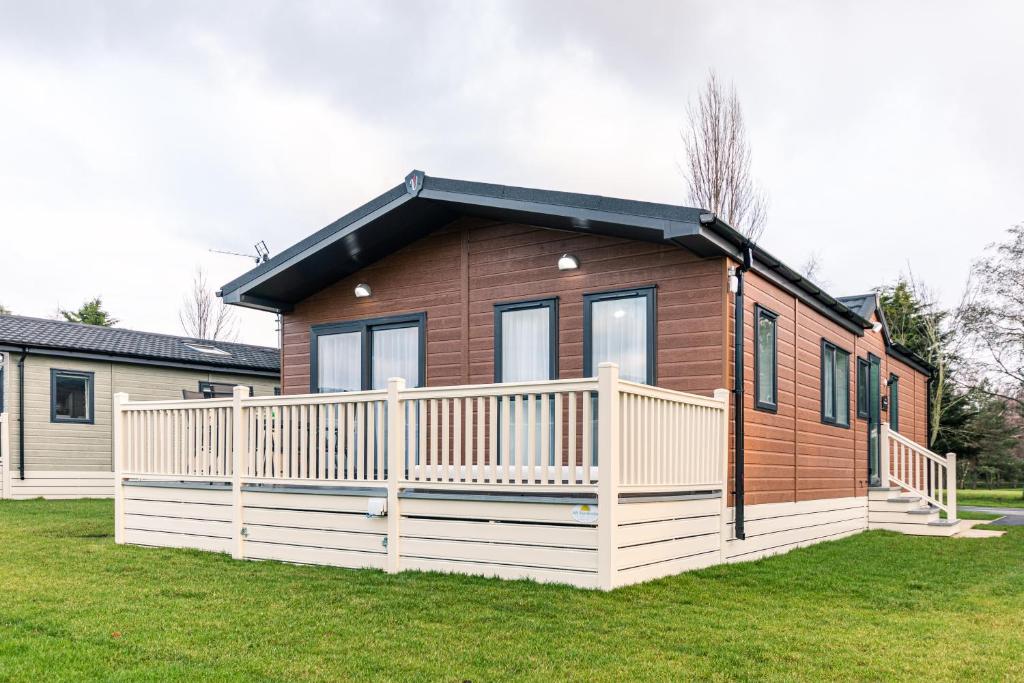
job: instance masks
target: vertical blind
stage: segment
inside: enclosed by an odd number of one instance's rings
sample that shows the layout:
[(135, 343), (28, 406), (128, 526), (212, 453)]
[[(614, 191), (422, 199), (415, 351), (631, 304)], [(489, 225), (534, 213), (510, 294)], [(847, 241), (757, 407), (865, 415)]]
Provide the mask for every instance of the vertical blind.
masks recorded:
[(371, 361), (372, 370), (371, 389), (385, 389), (389, 378), (396, 377), (404, 378), (408, 387), (420, 387), (419, 366), (419, 329), (416, 325), (407, 327), (389, 328), (372, 330)]
[(648, 360), (647, 355), (648, 339), (647, 298), (642, 296), (632, 296), (627, 298), (592, 301), (591, 318), (591, 339), (592, 347), (590, 375), (596, 376), (599, 364), (603, 362), (616, 362), (619, 366), (621, 378), (637, 382), (646, 382), (648, 377)]
[(543, 381), (551, 378), (550, 355), (550, 310), (547, 306), (534, 308), (503, 311), (501, 315), (501, 382)]
[(361, 332), (350, 332), (340, 334), (324, 335), (317, 337), (317, 362), (318, 388), (320, 392), (332, 392), (357, 391), (361, 389)]

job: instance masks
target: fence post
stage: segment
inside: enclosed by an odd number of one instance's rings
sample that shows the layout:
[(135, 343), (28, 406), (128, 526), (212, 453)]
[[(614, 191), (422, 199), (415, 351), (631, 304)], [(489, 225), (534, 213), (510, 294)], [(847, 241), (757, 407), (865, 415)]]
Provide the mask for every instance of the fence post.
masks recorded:
[(730, 422), (729, 397), (731, 392), (727, 389), (722, 388), (714, 390), (714, 398), (722, 403), (722, 415), (719, 452), (722, 461), (721, 466), (721, 474), (722, 480), (721, 489), (720, 526), (720, 559), (723, 563), (728, 559), (727, 544), (729, 537), (728, 505), (729, 477), (729, 459), (730, 449), (729, 438)]
[(619, 367), (616, 363), (604, 362), (599, 365), (598, 374), (598, 588), (609, 591), (615, 587), (617, 579), (617, 528), (620, 439), (620, 412)]
[(113, 394), (113, 466), (114, 474), (113, 478), (115, 510), (115, 543), (123, 543), (124, 531), (124, 490), (123, 485), (125, 462), (124, 406), (129, 400), (129, 394), (121, 392)]
[(387, 573), (396, 573), (400, 571), (400, 522), (399, 495), (400, 482), (404, 479), (405, 459), (405, 422), (404, 405), (401, 394), (407, 388), (404, 378), (389, 378), (387, 385), (386, 430), (387, 456), (387, 550), (386, 569)]
[(244, 559), (244, 525), (241, 480), (243, 472), (245, 455), (248, 451), (246, 422), (244, 418), (243, 399), (249, 395), (248, 387), (238, 385), (233, 388), (232, 431), (232, 461), (231, 478), (233, 513), (233, 521), (232, 525), (233, 533), (232, 557), (236, 559)]
[(890, 484), (890, 428), (888, 422), (882, 422), (880, 426), (879, 435), (879, 486), (883, 488), (888, 488)]
[(950, 522), (958, 520), (957, 511), (957, 483), (956, 454), (952, 452), (946, 453), (947, 481), (947, 485), (948, 489), (947, 494), (947, 518)]
[(6, 499), (11, 497), (10, 456), (10, 422), (8, 413), (0, 413), (0, 466), (2, 466), (2, 480), (0, 480), (0, 499)]

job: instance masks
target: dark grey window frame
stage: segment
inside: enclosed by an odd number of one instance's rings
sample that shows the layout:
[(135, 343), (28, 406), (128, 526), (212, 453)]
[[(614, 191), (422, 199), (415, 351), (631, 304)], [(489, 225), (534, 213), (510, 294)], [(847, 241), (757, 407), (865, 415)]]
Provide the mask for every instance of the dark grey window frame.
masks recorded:
[[(756, 303), (754, 309), (753, 347), (754, 353), (754, 387), (755, 409), (774, 413), (778, 412), (778, 379), (777, 326), (778, 314)], [(773, 360), (773, 381), (772, 402), (763, 402), (760, 398), (760, 378), (759, 365), (761, 360), (760, 353), (759, 334), (760, 324), (762, 317), (771, 320), (773, 324), (772, 348)]]
[[(95, 373), (91, 371), (84, 371), (55, 368), (50, 369), (50, 423), (69, 424), (95, 424)], [(58, 417), (56, 410), (56, 386), (58, 376), (87, 379), (87, 390), (89, 394), (87, 402), (87, 416), (83, 418), (74, 418)]]
[(890, 429), (899, 433), (899, 376), (894, 373), (890, 373), (889, 384), (889, 419)]
[(647, 379), (646, 384), (655, 386), (657, 378), (657, 320), (656, 316), (657, 306), (657, 286), (649, 286), (584, 294), (583, 327), (583, 373), (584, 377), (597, 376), (589, 374), (592, 363), (592, 341), (591, 337), (592, 313), (592, 304), (596, 302), (637, 297), (645, 297), (647, 309), (647, 346), (646, 351), (648, 360)]
[(870, 362), (864, 358), (858, 357), (856, 360), (856, 381), (857, 419), (869, 420), (870, 415), (870, 398), (869, 394), (870, 370)]
[[(850, 402), (849, 398), (850, 390), (849, 361), (852, 355), (849, 351), (822, 337), (820, 348), (821, 355), (820, 368), (820, 412), (821, 422), (828, 425), (850, 429)], [(828, 349), (846, 354), (845, 370), (847, 374), (847, 396), (845, 422), (838, 419), (838, 415), (831, 417), (826, 416), (825, 411), (826, 384), (825, 379), (825, 367)], [(836, 399), (838, 395), (836, 391), (837, 382), (833, 371), (833, 406), (834, 412), (837, 405)]]
[(361, 333), (360, 342), (361, 374), (360, 380), (361, 390), (369, 390), (372, 380), (372, 331), (418, 326), (419, 357), (418, 362), (419, 386), (425, 386), (426, 328), (427, 317), (425, 312), (414, 313), (315, 325), (310, 327), (310, 393), (319, 393), (318, 378), (318, 340), (320, 336), (357, 332)]
[(502, 355), (502, 314), (506, 312), (544, 308), (548, 308), (549, 318), (549, 380), (559, 379), (559, 351), (558, 347), (559, 333), (558, 321), (559, 297), (512, 302), (495, 304), (494, 309), (494, 382), (501, 383), (503, 362)]

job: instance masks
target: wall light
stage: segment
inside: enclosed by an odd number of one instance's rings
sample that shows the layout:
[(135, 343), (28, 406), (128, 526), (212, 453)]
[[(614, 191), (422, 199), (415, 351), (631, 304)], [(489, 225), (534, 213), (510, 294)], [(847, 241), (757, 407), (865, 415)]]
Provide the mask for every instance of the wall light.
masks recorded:
[(575, 256), (568, 254), (563, 254), (558, 261), (558, 269), (561, 271), (574, 270), (579, 268), (579, 261)]
[(372, 292), (371, 288), (368, 284), (364, 283), (358, 283), (354, 289), (354, 293), (356, 298), (365, 298), (371, 296)]
[(883, 326), (881, 322), (876, 321), (872, 325), (872, 330), (877, 333), (881, 331)]

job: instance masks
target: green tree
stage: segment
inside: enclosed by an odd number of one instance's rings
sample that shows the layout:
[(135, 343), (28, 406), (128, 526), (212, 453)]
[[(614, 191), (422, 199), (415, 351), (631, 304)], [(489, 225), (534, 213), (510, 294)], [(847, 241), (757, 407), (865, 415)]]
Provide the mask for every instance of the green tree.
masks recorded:
[(0, 315), (11, 315), (12, 311), (8, 308), (2, 304), (0, 304)]
[(71, 311), (60, 309), (60, 313), (67, 321), (107, 327), (113, 327), (120, 321), (112, 317), (110, 313), (103, 308), (101, 297), (98, 296), (83, 303), (77, 311)]

